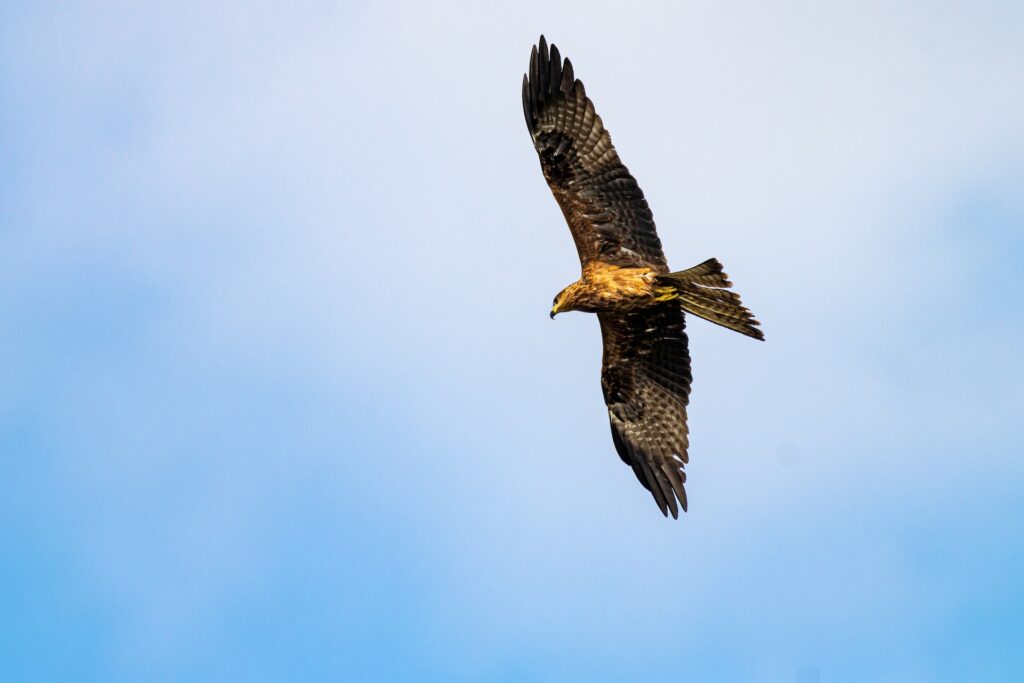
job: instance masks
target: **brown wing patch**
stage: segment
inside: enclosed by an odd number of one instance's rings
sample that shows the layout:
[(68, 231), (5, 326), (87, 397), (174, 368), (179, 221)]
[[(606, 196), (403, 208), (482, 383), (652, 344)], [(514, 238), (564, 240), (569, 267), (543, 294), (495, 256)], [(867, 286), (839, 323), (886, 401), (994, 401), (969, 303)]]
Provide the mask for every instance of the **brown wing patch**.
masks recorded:
[(554, 44), (549, 50), (543, 35), (531, 53), (529, 76), (524, 75), (522, 91), (524, 112), (528, 128), (539, 156), (544, 175), (569, 225), (582, 264), (598, 260), (625, 266), (646, 266), (667, 273), (667, 266), (650, 209), (638, 184), (620, 160), (609, 135), (586, 93), (582, 82), (575, 78), (571, 61), (563, 60)]
[(668, 302), (633, 313), (598, 313), (604, 342), (602, 386), (609, 414), (613, 440), (620, 458), (632, 468), (637, 478), (652, 494), (663, 514), (678, 517), (678, 508), (687, 509), (684, 466), (688, 461), (688, 435), (686, 410), (692, 380), (684, 315), (677, 302)]

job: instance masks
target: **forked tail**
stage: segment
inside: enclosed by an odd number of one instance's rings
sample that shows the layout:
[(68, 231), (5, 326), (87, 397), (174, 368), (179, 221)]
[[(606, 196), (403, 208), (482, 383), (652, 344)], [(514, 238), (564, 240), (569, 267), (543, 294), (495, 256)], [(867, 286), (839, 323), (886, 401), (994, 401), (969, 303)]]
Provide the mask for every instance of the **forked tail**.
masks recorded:
[(719, 260), (712, 258), (689, 269), (659, 276), (658, 285), (672, 288), (685, 311), (740, 333), (764, 341), (764, 334), (759, 328), (760, 323), (754, 318), (752, 313), (742, 305), (740, 295), (727, 289), (732, 286)]

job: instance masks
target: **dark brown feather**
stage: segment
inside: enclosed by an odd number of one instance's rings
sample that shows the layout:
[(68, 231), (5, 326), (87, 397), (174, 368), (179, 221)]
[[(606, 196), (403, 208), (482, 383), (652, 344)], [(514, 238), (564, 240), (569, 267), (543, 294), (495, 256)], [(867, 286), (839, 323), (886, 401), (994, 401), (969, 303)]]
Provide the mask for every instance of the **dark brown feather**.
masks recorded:
[(552, 45), (550, 51), (543, 36), (531, 52), (529, 73), (523, 84), (524, 115), (547, 181), (568, 222), (582, 264), (597, 260), (621, 266), (649, 267), (658, 272), (667, 272), (666, 262), (650, 209), (638, 184), (621, 161), (582, 83), (574, 78), (574, 71), (568, 59), (563, 62), (557, 48)]
[(688, 460), (688, 435), (686, 413), (692, 379), (683, 311), (677, 302), (668, 302), (634, 313), (599, 313), (604, 347), (602, 387), (609, 414), (614, 444), (621, 459), (632, 468), (638, 479), (652, 494), (663, 514), (678, 516), (676, 498), (683, 511), (687, 510), (683, 466)]

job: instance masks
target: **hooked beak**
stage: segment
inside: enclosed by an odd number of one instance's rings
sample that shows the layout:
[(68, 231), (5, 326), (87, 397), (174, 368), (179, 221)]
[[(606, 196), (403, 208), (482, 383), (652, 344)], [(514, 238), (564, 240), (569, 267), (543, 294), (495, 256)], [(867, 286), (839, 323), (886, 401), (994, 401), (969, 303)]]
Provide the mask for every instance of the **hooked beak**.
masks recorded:
[(554, 320), (557, 312), (556, 309), (553, 308), (550, 313), (550, 319)]

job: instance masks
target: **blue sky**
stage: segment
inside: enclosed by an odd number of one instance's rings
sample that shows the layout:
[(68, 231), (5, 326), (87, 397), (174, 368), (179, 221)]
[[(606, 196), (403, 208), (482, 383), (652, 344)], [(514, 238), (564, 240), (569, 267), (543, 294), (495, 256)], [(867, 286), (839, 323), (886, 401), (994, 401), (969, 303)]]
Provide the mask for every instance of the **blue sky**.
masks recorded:
[[(1024, 13), (1016, 3), (681, 4), (516, 3), (502, 9), (450, 4), (376, 6), (317, 3), (3, 5), (0, 11), (0, 634), (0, 679), (62, 681), (384, 680), (493, 681), (912, 681), (1017, 680), (1024, 669), (1024, 266)], [(720, 257), (768, 334), (763, 345), (695, 320), (689, 327), (695, 379), (691, 408), (690, 513), (667, 522), (613, 452), (599, 388), (600, 341), (596, 320), (578, 313), (548, 320), (550, 297), (579, 274), (575, 250), (540, 172), (522, 120), (518, 90), (531, 45), (542, 31), (572, 59), (627, 164), (647, 192), (672, 266)]]

